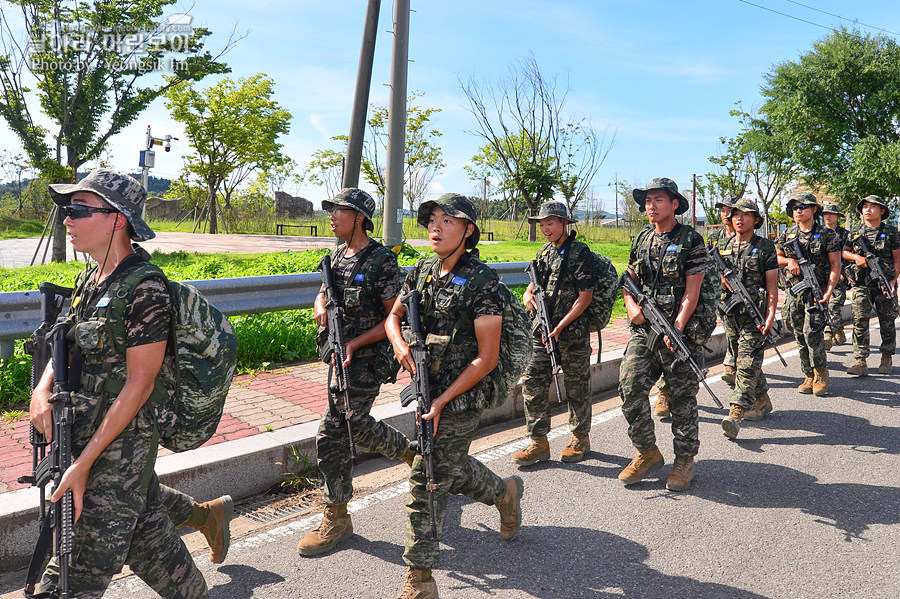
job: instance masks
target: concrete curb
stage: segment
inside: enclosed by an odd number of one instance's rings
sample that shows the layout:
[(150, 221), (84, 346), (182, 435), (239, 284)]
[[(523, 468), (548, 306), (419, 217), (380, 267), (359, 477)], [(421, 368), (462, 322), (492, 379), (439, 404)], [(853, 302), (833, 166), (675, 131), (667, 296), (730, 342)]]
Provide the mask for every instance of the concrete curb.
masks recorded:
[[(236, 500), (263, 492), (279, 482), (284, 471), (282, 464), (289, 464), (294, 451), (315, 456), (315, 437), (319, 422), (310, 422), (190, 451), (160, 457), (155, 468), (161, 481), (202, 501), (216, 497), (227, 491)], [(4, 564), (4, 570), (13, 570), (28, 565), (38, 533), (39, 492), (34, 487), (0, 494), (0, 563)], [(624, 348), (593, 356), (590, 372), (592, 394), (598, 395), (616, 388), (618, 384), (619, 370)], [(415, 433), (414, 407), (402, 408), (398, 402), (373, 407), (372, 414), (376, 419), (383, 420), (411, 438)], [(481, 427), (513, 420), (525, 416), (521, 386), (517, 386), (511, 398), (498, 408), (484, 411)], [(717, 327), (708, 345), (707, 361), (724, 357), (726, 343), (723, 327)], [(845, 304), (842, 316), (845, 322), (850, 318), (850, 306)], [(551, 388), (551, 398), (555, 397), (555, 390)]]

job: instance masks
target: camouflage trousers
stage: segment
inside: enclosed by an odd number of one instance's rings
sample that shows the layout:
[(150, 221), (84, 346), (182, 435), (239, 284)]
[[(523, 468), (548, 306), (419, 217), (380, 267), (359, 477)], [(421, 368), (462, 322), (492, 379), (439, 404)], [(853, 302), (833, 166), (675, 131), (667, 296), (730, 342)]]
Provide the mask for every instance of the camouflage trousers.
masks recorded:
[(726, 315), (724, 320), (728, 346), (735, 357), (736, 374), (734, 391), (729, 403), (739, 405), (749, 409), (757, 398), (768, 390), (767, 381), (762, 370), (762, 366), (766, 341), (765, 337), (756, 326), (752, 318), (741, 310), (737, 309), (730, 314)]
[(160, 484), (159, 489), (160, 503), (177, 529), (183, 527), (188, 521), (192, 515), (195, 502), (193, 498), (176, 489)]
[(825, 347), (824, 334), (826, 323), (826, 317), (823, 310), (809, 310), (807, 299), (810, 291), (806, 290), (798, 296), (788, 292), (782, 309), (782, 318), (786, 322), (796, 338), (803, 374), (810, 374), (814, 368), (827, 368), (827, 355)]
[(897, 316), (892, 303), (877, 287), (869, 286), (865, 287), (855, 287), (852, 301), (853, 335), (853, 349), (855, 358), (866, 358), (870, 353), (870, 319), (873, 308), (878, 318), (881, 337), (880, 353), (885, 354), (894, 354), (896, 347), (896, 329), (895, 320)]
[[(689, 365), (679, 362), (671, 371), (667, 368), (676, 358), (661, 338), (652, 352), (648, 344), (649, 330), (634, 326), (620, 366), (619, 394), (623, 401), (622, 410), (628, 424), (628, 433), (634, 446), (641, 451), (651, 450), (656, 444), (655, 429), (648, 400), (649, 392), (661, 374), (670, 393), (669, 407), (672, 423), (674, 454), (680, 456), (695, 456), (699, 449), (697, 394), (699, 383)], [(690, 348), (697, 363), (703, 368), (702, 348), (689, 343)]]
[[(408, 445), (408, 439), (399, 431), (383, 422), (375, 420), (369, 413), (382, 384), (375, 376), (374, 360), (365, 359), (359, 360), (353, 359), (348, 368), (350, 406), (353, 413), (350, 421), (354, 442), (360, 450), (371, 452), (376, 452), (394, 460), (398, 459)], [(333, 505), (346, 504), (353, 495), (352, 477), (353, 463), (350, 451), (347, 425), (343, 415), (336, 418), (326, 410), (320, 423), (316, 438), (317, 464), (324, 481), (323, 498), (326, 504)], [(332, 397), (337, 409), (342, 413), (344, 409), (343, 398)]]
[[(153, 470), (157, 448), (148, 409), (142, 409), (132, 423), (101, 454), (93, 465), (88, 478), (82, 513), (73, 530), (73, 544), (69, 573), (70, 586), (73, 596), (83, 599), (102, 597), (112, 578), (126, 565), (163, 598), (193, 599), (207, 597), (207, 588), (204, 578), (178, 534), (161, 501), (159, 480)], [(59, 565), (55, 558), (50, 561), (38, 587), (37, 592), (51, 592), (59, 581)]]
[[(722, 323), (727, 339), (731, 339), (733, 335), (736, 337), (738, 332), (732, 328), (732, 324), (728, 320), (725, 313), (721, 310), (717, 308), (717, 314), (719, 319)], [(726, 352), (723, 361), (723, 366), (730, 366), (734, 367), (736, 364), (736, 355), (735, 350), (729, 342), (726, 346)]]
[[(565, 378), (565, 394), (569, 412), (569, 427), (573, 434), (586, 435), (590, 432), (592, 411), (590, 392), (590, 361), (591, 349), (589, 335), (584, 335), (577, 338), (566, 346), (560, 345), (561, 365)], [(554, 385), (550, 362), (550, 357), (543, 342), (540, 337), (534, 340), (534, 353), (524, 375), (523, 392), (526, 425), (529, 435), (536, 436), (546, 435), (550, 431), (551, 419), (549, 400), (549, 388)]]
[(845, 303), (847, 292), (847, 283), (842, 279), (835, 288), (829, 301), (828, 306), (830, 312), (835, 326), (835, 330), (831, 332), (835, 335), (844, 331), (843, 321), (841, 313), (841, 309)]
[(502, 479), (481, 462), (468, 454), (470, 445), (479, 425), (481, 410), (469, 410), (455, 413), (443, 410), (436, 433), (433, 457), (434, 471), (437, 488), (434, 492), (434, 515), (436, 523), (437, 539), (433, 541), (431, 536), (430, 515), (424, 463), (421, 455), (416, 457), (410, 476), (410, 496), (407, 504), (408, 520), (403, 558), (406, 564), (415, 568), (425, 569), (436, 567), (439, 562), (439, 547), (449, 494), (461, 494), (487, 505), (496, 505), (505, 490)]

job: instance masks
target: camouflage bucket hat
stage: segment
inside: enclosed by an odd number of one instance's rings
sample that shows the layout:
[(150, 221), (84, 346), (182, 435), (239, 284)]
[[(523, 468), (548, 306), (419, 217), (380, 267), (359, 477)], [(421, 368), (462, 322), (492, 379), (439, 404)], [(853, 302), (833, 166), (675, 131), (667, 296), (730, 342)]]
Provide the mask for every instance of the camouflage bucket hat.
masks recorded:
[(653, 190), (662, 189), (667, 191), (672, 195), (679, 200), (677, 209), (675, 210), (675, 214), (681, 215), (688, 210), (688, 201), (683, 195), (679, 193), (677, 185), (673, 180), (665, 177), (655, 178), (644, 188), (637, 188), (632, 191), (632, 195), (641, 212), (645, 212), (645, 204), (647, 192)]
[(471, 249), (475, 247), (480, 239), (480, 231), (477, 222), (477, 209), (471, 199), (463, 195), (454, 193), (442, 194), (437, 200), (430, 200), (422, 203), (418, 209), (417, 220), (418, 224), (427, 228), (429, 215), (437, 205), (449, 216), (467, 220), (474, 224), (474, 232), (466, 239), (466, 248)]
[(90, 192), (99, 196), (108, 204), (123, 214), (132, 227), (134, 232), (131, 237), (135, 241), (144, 241), (154, 238), (155, 234), (142, 217), (142, 213), (146, 198), (146, 193), (140, 183), (131, 176), (107, 169), (99, 168), (92, 171), (84, 179), (74, 184), (49, 184), (49, 192), (56, 205), (65, 206), (71, 203), (72, 195), (77, 192)]
[(791, 195), (786, 205), (786, 210), (789, 216), (792, 216), (794, 205), (806, 205), (813, 206), (817, 209), (814, 214), (818, 214), (821, 210), (821, 206), (819, 205), (815, 196), (809, 192), (800, 192)]
[(544, 203), (540, 207), (539, 214), (536, 216), (529, 216), (528, 219), (531, 222), (537, 222), (549, 217), (554, 216), (558, 217), (571, 223), (576, 223), (578, 219), (570, 218), (567, 206), (563, 202), (555, 201), (549, 201)]
[(883, 211), (882, 218), (886, 218), (890, 213), (889, 207), (884, 199), (879, 196), (875, 195), (869, 195), (859, 201), (856, 206), (857, 213), (862, 213), (862, 207), (864, 202), (868, 202), (872, 203), (877, 204), (883, 207)]
[(840, 216), (845, 216), (838, 205), (834, 203), (828, 202), (823, 202), (821, 209), (822, 214), (832, 213), (830, 214), (836, 214)]
[(729, 197), (721, 200), (715, 203), (714, 206), (716, 208), (726, 207), (730, 208), (734, 208), (736, 202), (740, 199), (734, 195)]
[(321, 204), (323, 210), (329, 210), (335, 206), (350, 208), (360, 213), (365, 217), (364, 228), (370, 231), (374, 229), (373, 218), (376, 205), (374, 199), (366, 192), (357, 188), (345, 188), (333, 198), (329, 200), (323, 200)]
[[(754, 227), (755, 229), (759, 229), (762, 225), (764, 221), (757, 203), (753, 200), (749, 198), (741, 198), (735, 202), (731, 207), (735, 210), (750, 213), (754, 213), (757, 217)], [(733, 217), (734, 212), (732, 212)]]

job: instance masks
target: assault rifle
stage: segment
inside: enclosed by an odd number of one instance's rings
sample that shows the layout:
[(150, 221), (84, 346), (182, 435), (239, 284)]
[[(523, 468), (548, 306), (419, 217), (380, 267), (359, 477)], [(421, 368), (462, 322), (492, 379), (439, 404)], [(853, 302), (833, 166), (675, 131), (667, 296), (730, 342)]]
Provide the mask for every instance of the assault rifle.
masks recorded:
[[(322, 275), (327, 315), (327, 341), (324, 345), (321, 357), (322, 361), (330, 365), (328, 402), (330, 415), (336, 420), (343, 417), (346, 422), (351, 456), (354, 460), (357, 455), (351, 424), (352, 412), (349, 395), (349, 381), (347, 369), (344, 363), (347, 357), (346, 348), (343, 332), (343, 308), (336, 295), (330, 257), (325, 255), (318, 266)], [(338, 395), (343, 396), (344, 414), (340, 415), (333, 398)]]
[[(51, 346), (54, 372), (53, 419), (53, 444), (48, 444), (45, 435), (38, 432), (34, 425), (30, 425), (29, 437), (32, 448), (32, 475), (19, 477), (18, 482), (38, 487), (41, 531), (26, 579), (25, 596), (31, 596), (46, 564), (46, 559), (53, 534), (53, 553), (60, 558), (60, 584), (61, 597), (69, 597), (68, 578), (69, 557), (71, 553), (71, 537), (74, 515), (71, 492), (67, 492), (62, 501), (52, 506), (49, 519), (47, 515), (45, 487), (52, 479), (57, 483), (71, 462), (71, 426), (72, 412), (68, 381), (68, 350), (64, 331), (58, 331), (53, 326), (63, 307), (65, 300), (71, 296), (72, 289), (44, 282), (39, 287), (41, 302), (41, 322), (39, 326), (25, 343), (24, 351), (32, 356), (31, 375), (31, 390), (37, 386), (51, 358)], [(64, 395), (57, 395), (57, 391), (64, 391)]]
[(669, 339), (676, 358), (669, 367), (670, 371), (679, 362), (687, 363), (694, 372), (698, 380), (704, 387), (719, 408), (725, 408), (705, 381), (706, 371), (701, 369), (695, 360), (684, 338), (684, 334), (673, 325), (651, 295), (644, 293), (628, 271), (626, 270), (620, 278), (618, 286), (623, 288), (635, 301), (642, 309), (643, 315), (652, 330), (648, 339), (649, 350), (654, 351), (659, 341), (666, 335)]
[(862, 252), (862, 256), (865, 257), (869, 271), (869, 280), (877, 283), (881, 291), (892, 303), (896, 312), (900, 314), (900, 305), (890, 286), (890, 281), (887, 277), (881, 265), (879, 257), (870, 249), (863, 235), (861, 235), (854, 241), (858, 241)]
[(811, 294), (811, 304), (808, 308), (808, 312), (818, 310), (824, 313), (830, 332), (834, 333), (836, 329), (831, 313), (827, 305), (821, 302), (824, 296), (823, 291), (816, 277), (815, 268), (814, 264), (807, 258), (800, 245), (799, 238), (795, 237), (792, 241), (786, 244), (785, 248), (791, 248), (800, 267), (802, 280), (798, 283), (790, 288), (790, 292), (795, 296), (799, 296), (804, 290), (809, 289)]
[[(742, 304), (753, 320), (755, 325), (761, 330), (765, 325), (765, 319), (746, 287), (742, 282), (740, 273), (729, 267), (724, 260), (717, 247), (709, 251), (715, 263), (732, 292), (730, 297), (722, 306), (724, 313), (730, 313), (737, 306)], [(778, 337), (771, 329), (765, 336), (766, 341), (775, 351), (783, 365), (787, 368), (787, 364), (776, 345)]]
[(534, 296), (534, 302), (537, 308), (536, 314), (546, 349), (550, 359), (551, 372), (556, 388), (558, 401), (562, 402), (564, 397), (560, 383), (560, 377), (562, 376), (561, 357), (558, 341), (549, 335), (553, 331), (551, 310), (545, 290), (539, 280), (536, 262), (532, 260), (525, 270), (532, 284), (532, 292)]
[(421, 323), (419, 306), (420, 292), (414, 289), (400, 298), (406, 309), (406, 318), (410, 329), (409, 347), (415, 367), (415, 373), (411, 374), (411, 383), (400, 392), (401, 406), (407, 406), (415, 400), (417, 404), (416, 411), (417, 439), (410, 443), (410, 448), (420, 453), (423, 457), (429, 506), (432, 540), (437, 540), (434, 504), (434, 493), (437, 488), (434, 472), (433, 456), (434, 446), (434, 421), (421, 418), (431, 410), (431, 393), (429, 383), (429, 355), (425, 343), (425, 336)]

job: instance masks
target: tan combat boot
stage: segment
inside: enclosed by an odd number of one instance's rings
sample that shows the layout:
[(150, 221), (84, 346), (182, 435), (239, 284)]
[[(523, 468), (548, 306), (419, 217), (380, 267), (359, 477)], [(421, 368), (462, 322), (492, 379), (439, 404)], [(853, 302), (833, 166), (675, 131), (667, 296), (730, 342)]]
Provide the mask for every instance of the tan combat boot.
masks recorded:
[(438, 592), (436, 583), (432, 578), (430, 569), (419, 569), (408, 567), (407, 572), (406, 580), (397, 599), (438, 599)]
[(414, 459), (418, 454), (407, 445), (406, 449), (403, 452), (398, 459), (403, 462), (407, 464), (412, 469)]
[(736, 367), (731, 365), (727, 365), (724, 367), (724, 371), (721, 376), (721, 380), (731, 387), (733, 388), (735, 384)]
[(846, 343), (846, 336), (844, 331), (842, 328), (835, 336), (835, 344), (841, 345), (840, 344)]
[(222, 563), (227, 555), (230, 543), (230, 522), (233, 517), (233, 500), (228, 494), (217, 499), (194, 505), (192, 514), (185, 526), (189, 527), (202, 532), (206, 539), (209, 547), (209, 558), (212, 563)]
[(723, 433), (727, 438), (732, 439), (737, 438), (740, 428), (740, 424), (745, 412), (745, 408), (737, 404), (731, 404), (729, 415), (723, 419), (721, 424), (723, 429)]
[(892, 354), (887, 353), (883, 353), (882, 355), (880, 364), (878, 370), (879, 374), (891, 374), (893, 366), (892, 365)]
[(659, 389), (657, 401), (654, 407), (654, 415), (661, 419), (666, 418), (670, 416), (669, 405), (669, 392), (667, 386)]
[(323, 514), (323, 518), (319, 525), (304, 537), (298, 544), (298, 553), (302, 556), (317, 556), (330, 550), (339, 543), (353, 534), (353, 528), (351, 519), (347, 511), (347, 504), (337, 504), (335, 505), (326, 505)]
[(690, 486), (694, 470), (694, 457), (690, 456), (676, 456), (672, 470), (667, 480), (666, 488), (671, 491), (684, 491)]
[(829, 375), (827, 367), (814, 369), (814, 376), (813, 391), (816, 396), (823, 396), (827, 394), (829, 381)]
[(589, 435), (583, 435), (573, 434), (569, 444), (562, 450), (560, 458), (562, 462), (577, 462), (583, 459), (587, 452), (590, 451), (590, 440)]
[(743, 419), (749, 421), (758, 421), (771, 412), (773, 408), (767, 391), (757, 398), (751, 408), (744, 413)]
[(522, 479), (517, 476), (514, 476), (503, 479), (504, 487), (504, 493), (495, 505), (500, 513), (501, 522), (500, 527), (500, 534), (502, 539), (507, 540), (513, 540), (518, 534), (522, 519), (521, 512), (521, 499), (524, 491)]
[(546, 435), (531, 437), (531, 442), (527, 448), (514, 454), (511, 459), (519, 466), (529, 466), (541, 461), (547, 461), (550, 457), (550, 448)]
[(811, 372), (805, 373), (805, 378), (804, 382), (799, 385), (797, 389), (801, 394), (813, 394), (813, 386), (814, 378), (812, 370)]
[(853, 365), (847, 369), (847, 374), (851, 376), (855, 376), (857, 377), (867, 375), (868, 369), (866, 358), (862, 357), (857, 357)]
[(824, 334), (824, 342), (826, 351), (830, 351), (835, 343), (835, 339), (833, 335), (829, 332)]
[(652, 449), (645, 451), (637, 450), (632, 462), (617, 476), (621, 483), (626, 486), (637, 482), (643, 479), (650, 473), (662, 467), (664, 463), (664, 459), (658, 448), (655, 445)]

